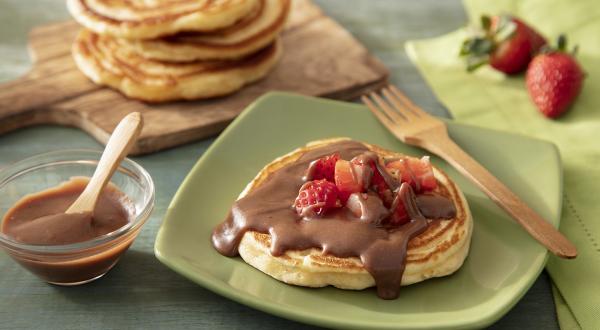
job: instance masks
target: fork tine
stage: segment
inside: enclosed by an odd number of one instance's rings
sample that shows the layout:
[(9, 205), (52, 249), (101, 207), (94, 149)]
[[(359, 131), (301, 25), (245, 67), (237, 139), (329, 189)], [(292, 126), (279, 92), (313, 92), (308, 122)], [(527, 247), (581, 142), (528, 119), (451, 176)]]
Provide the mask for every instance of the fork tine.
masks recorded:
[(396, 128), (396, 124), (389, 118), (373, 103), (371, 101), (366, 95), (362, 95), (361, 99), (365, 105), (366, 104), (369, 109), (378, 119), (389, 131), (394, 132)]
[(409, 120), (418, 120), (420, 116), (412, 111), (408, 106), (399, 100), (394, 96), (391, 93), (388, 88), (383, 88), (382, 92), (386, 99), (392, 104), (396, 111)]
[(374, 101), (378, 104), (380, 109), (394, 122), (399, 125), (403, 122), (407, 122), (408, 118), (397, 111), (391, 105), (375, 92), (369, 94)]
[(389, 88), (392, 92), (396, 98), (400, 100), (409, 107), (409, 109), (413, 111), (414, 113), (419, 115), (422, 116), (430, 116), (430, 115), (417, 106), (403, 93), (397, 88), (393, 85), (389, 85)]

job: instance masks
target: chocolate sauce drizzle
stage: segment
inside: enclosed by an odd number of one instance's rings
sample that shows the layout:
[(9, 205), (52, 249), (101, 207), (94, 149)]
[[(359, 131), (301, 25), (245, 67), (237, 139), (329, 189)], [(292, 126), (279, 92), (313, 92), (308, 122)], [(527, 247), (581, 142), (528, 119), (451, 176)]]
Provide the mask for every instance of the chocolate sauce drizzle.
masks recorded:
[(342, 258), (349, 257), (359, 257), (365, 268), (374, 278), (379, 296), (384, 299), (393, 299), (397, 298), (405, 265), (408, 242), (426, 230), (430, 219), (443, 218), (454, 218), (456, 211), (453, 202), (446, 197), (430, 194), (416, 196), (408, 184), (402, 184), (397, 192), (404, 202), (411, 221), (399, 227), (386, 228), (371, 222), (361, 220), (345, 207), (328, 213), (321, 217), (302, 219), (292, 206), (300, 188), (304, 182), (303, 177), (311, 161), (336, 152), (343, 158), (347, 160), (370, 151), (363, 144), (352, 141), (343, 141), (308, 151), (293, 163), (274, 172), (260, 185), (244, 197), (235, 202), (226, 220), (215, 228), (212, 235), (212, 242), (215, 249), (223, 255), (232, 257), (238, 255), (238, 245), (247, 230), (271, 234), (271, 244), (270, 251), (273, 256), (280, 256), (289, 250), (322, 249), (323, 253)]

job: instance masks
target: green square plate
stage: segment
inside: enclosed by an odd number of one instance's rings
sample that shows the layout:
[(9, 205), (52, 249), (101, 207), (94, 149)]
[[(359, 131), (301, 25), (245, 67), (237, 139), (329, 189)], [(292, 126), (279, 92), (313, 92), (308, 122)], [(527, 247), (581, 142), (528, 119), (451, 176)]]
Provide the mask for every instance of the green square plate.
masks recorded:
[[(331, 288), (312, 289), (287, 285), (277, 281), (248, 265), (240, 258), (224, 258), (211, 247), (210, 236), (213, 227), (223, 220), (231, 204), (245, 186), (263, 166), (275, 158), (316, 139), (345, 136), (420, 157), (425, 151), (410, 147), (398, 141), (381, 126), (364, 106), (282, 93), (270, 93), (254, 103), (225, 130), (193, 168), (177, 192), (168, 210), (156, 240), (155, 253), (159, 260), (180, 274), (215, 292), (238, 302), (272, 314), (302, 322), (328, 327), (366, 329), (375, 328), (416, 329), (482, 327), (493, 323), (509, 310), (525, 293), (543, 269), (548, 253), (478, 190), (444, 162), (433, 156), (433, 162), (447, 172), (460, 186), (468, 199), (475, 223), (470, 254), (461, 269), (452, 276), (430, 280), (403, 288), (397, 301), (380, 300), (372, 289), (361, 291), (347, 291)], [(551, 143), (479, 128), (448, 123), (449, 131), (454, 140), (504, 182), (535, 209), (558, 226), (561, 203), (561, 170), (558, 152)]]

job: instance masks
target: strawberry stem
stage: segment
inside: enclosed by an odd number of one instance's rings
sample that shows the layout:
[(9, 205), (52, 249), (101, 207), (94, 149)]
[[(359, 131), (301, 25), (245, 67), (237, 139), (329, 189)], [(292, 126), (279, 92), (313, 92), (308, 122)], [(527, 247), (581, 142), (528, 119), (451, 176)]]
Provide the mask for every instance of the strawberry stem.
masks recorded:
[(475, 57), (472, 57), (467, 59), (467, 70), (468, 72), (472, 72), (474, 71), (480, 67), (488, 63), (489, 61), (487, 58), (483, 57), (479, 58)]
[(468, 39), (464, 41), (460, 50), (460, 55), (463, 56), (469, 55), (480, 56), (484, 56), (488, 55), (492, 51), (494, 47), (494, 43), (487, 38), (477, 37), (476, 38)]
[[(541, 48), (539, 53), (544, 54), (548, 54), (556, 52), (561, 52), (568, 53), (567, 44), (567, 37), (563, 34), (561, 34), (557, 39), (556, 43), (556, 47), (554, 47), (550, 45), (546, 45)], [(576, 44), (571, 52), (571, 55), (574, 56), (577, 54), (579, 48)]]
[(565, 52), (567, 45), (567, 40), (565, 35), (564, 34), (560, 34), (557, 40), (557, 49), (562, 52)]
[(491, 26), (491, 20), (490, 16), (486, 15), (482, 15), (480, 19), (481, 21), (481, 26), (482, 26), (484, 31), (489, 31)]

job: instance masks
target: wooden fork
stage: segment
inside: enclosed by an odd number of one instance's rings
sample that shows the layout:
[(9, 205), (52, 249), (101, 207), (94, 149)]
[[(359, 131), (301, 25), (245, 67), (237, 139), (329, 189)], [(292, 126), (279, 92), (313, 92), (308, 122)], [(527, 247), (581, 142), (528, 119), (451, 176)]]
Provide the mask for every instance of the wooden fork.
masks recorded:
[(564, 258), (576, 258), (578, 249), (572, 243), (548, 222), (539, 215), (481, 165), (471, 157), (449, 138), (445, 123), (433, 117), (415, 105), (399, 90), (391, 85), (381, 90), (382, 95), (373, 92), (368, 95), (363, 95), (362, 100), (383, 125), (394, 135), (403, 142), (423, 148), (437, 155), (445, 160), (476, 185), (498, 205), (514, 218), (531, 236), (557, 256)]

